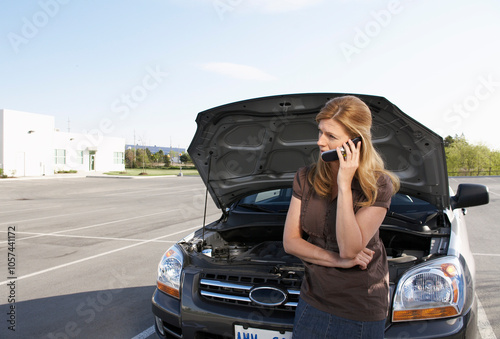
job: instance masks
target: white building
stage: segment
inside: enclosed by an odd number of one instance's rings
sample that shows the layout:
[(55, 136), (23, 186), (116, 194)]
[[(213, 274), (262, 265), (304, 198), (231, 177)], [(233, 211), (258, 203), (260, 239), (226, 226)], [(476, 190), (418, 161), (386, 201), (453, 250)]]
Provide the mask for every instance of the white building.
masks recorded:
[(121, 171), (125, 169), (124, 161), (125, 139), (106, 136), (99, 134), (87, 134), (62, 132), (55, 129), (55, 120), (53, 116), (44, 115), (5, 109), (0, 109), (0, 167), (7, 176), (33, 176), (52, 175), (60, 171), (75, 170), (79, 172), (102, 171)]

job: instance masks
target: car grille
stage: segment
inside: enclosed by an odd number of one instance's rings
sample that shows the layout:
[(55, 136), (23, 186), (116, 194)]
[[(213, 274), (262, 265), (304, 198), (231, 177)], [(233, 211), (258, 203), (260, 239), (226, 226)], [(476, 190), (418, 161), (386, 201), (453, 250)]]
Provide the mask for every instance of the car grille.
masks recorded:
[[(200, 282), (199, 287), (201, 296), (207, 300), (220, 303), (240, 305), (242, 306), (261, 307), (287, 311), (294, 311), (297, 305), (299, 297), (301, 280), (298, 276), (291, 278), (282, 279), (261, 277), (255, 277), (213, 274), (207, 273), (203, 273)], [(277, 288), (286, 293), (286, 299), (281, 304), (274, 306), (265, 306), (254, 303), (250, 297), (250, 293), (253, 288), (265, 286)]]

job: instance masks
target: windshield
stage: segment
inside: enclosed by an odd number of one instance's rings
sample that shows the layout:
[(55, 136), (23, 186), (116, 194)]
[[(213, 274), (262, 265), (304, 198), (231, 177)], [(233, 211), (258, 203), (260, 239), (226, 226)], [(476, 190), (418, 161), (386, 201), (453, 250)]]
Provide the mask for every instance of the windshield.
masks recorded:
[(291, 199), (292, 193), (292, 188), (282, 188), (280, 189), (275, 189), (257, 193), (248, 196), (240, 200), (237, 204), (235, 208), (239, 209), (254, 210), (273, 213), (280, 212), (286, 213)]
[[(287, 212), (292, 193), (292, 188), (281, 188), (261, 192), (247, 196), (239, 201), (236, 205), (235, 208), (239, 210), (247, 210), (267, 212), (271, 213), (282, 212)], [(405, 194), (397, 193), (392, 197), (390, 211), (395, 213), (418, 217), (423, 215), (422, 213), (426, 215), (430, 212), (437, 211), (437, 208), (433, 205), (425, 201)]]
[(392, 197), (390, 209), (391, 211), (402, 214), (414, 213), (434, 211), (438, 210), (434, 205), (430, 203), (425, 201), (405, 194), (397, 193)]

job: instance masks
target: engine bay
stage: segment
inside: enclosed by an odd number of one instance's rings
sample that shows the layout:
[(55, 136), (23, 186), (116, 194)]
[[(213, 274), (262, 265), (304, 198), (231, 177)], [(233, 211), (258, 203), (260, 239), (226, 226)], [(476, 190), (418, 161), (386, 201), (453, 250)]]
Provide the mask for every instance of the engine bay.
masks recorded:
[[(215, 265), (223, 265), (256, 264), (278, 266), (302, 266), (301, 260), (296, 257), (285, 252), (282, 240), (284, 226), (275, 224), (266, 226), (248, 226), (216, 231), (212, 229), (204, 232), (200, 230), (187, 242), (181, 243), (187, 251), (199, 260), (204, 261), (206, 266)], [(387, 254), (391, 281), (395, 281), (400, 274), (397, 272), (402, 272), (413, 266), (437, 256), (446, 254), (449, 240), (449, 228), (444, 227), (431, 229), (427, 227), (422, 227), (418, 230), (383, 223), (380, 228), (379, 235), (384, 244)]]

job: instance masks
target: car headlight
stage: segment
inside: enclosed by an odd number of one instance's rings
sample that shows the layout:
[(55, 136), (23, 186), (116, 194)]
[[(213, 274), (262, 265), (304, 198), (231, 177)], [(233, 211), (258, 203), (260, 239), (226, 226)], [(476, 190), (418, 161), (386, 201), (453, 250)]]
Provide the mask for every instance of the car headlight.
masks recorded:
[(392, 318), (394, 322), (407, 321), (424, 320), (450, 317), (459, 315), (463, 309), (466, 291), (462, 265), (456, 257), (445, 257), (439, 259), (433, 260), (418, 266), (404, 274), (400, 280), (396, 289), (393, 306)]
[(179, 298), (180, 296), (179, 290), (182, 270), (184, 262), (182, 252), (178, 246), (174, 245), (164, 254), (158, 266), (157, 288), (162, 291), (174, 297)]

